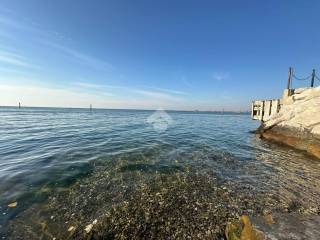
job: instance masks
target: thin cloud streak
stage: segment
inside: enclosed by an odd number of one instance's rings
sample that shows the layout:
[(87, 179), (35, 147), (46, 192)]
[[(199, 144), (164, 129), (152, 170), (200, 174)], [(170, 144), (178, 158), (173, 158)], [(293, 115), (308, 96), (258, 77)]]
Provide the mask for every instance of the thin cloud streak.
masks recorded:
[(65, 46), (49, 41), (42, 41), (42, 43), (50, 47), (57, 49), (66, 54), (74, 59), (78, 60), (78, 61), (86, 64), (92, 67), (99, 69), (109, 69), (107, 70), (113, 69), (113, 65), (109, 63), (94, 57), (88, 55), (81, 52)]
[[(22, 20), (25, 22), (20, 22), (7, 17), (0, 17), (0, 26), (2, 25), (7, 27), (14, 28), (21, 31), (25, 31), (32, 35), (33, 40), (42, 44), (48, 46), (65, 54), (73, 59), (85, 64), (96, 69), (105, 69), (110, 70), (114, 68), (113, 65), (105, 61), (92, 56), (86, 54), (82, 52), (58, 43), (48, 38), (53, 37), (61, 39), (66, 39), (62, 35), (54, 31), (46, 30), (41, 29), (38, 25), (25, 19)], [(9, 36), (5, 31), (1, 31), (0, 35), (5, 35)], [(26, 21), (29, 24), (25, 24)]]
[(75, 82), (71, 85), (79, 86), (80, 87), (89, 88), (98, 89), (107, 87), (105, 85), (95, 84), (83, 82)]
[(36, 24), (25, 19), (23, 19), (24, 22), (28, 22), (28, 24), (14, 20), (13, 19), (8, 17), (0, 16), (0, 25), (7, 27), (13, 28), (17, 30), (19, 30), (28, 31), (29, 33), (38, 34), (45, 33), (35, 27)]
[(150, 97), (148, 98), (137, 98), (128, 96), (120, 98), (114, 98), (103, 92), (99, 94), (82, 91), (78, 89), (32, 85), (32, 84), (25, 85), (17, 84), (19, 85), (9, 84), (0, 84), (0, 91), (4, 93), (0, 95), (0, 101), (2, 105), (12, 106), (20, 102), (25, 106), (52, 107), (88, 107), (91, 103), (93, 107), (102, 108), (110, 108), (133, 109), (156, 109), (160, 107), (167, 108), (175, 108), (178, 99), (173, 99), (169, 96), (153, 92), (143, 91), (138, 91), (135, 93)]
[(164, 88), (152, 87), (146, 87), (147, 89), (156, 90), (162, 92), (164, 92), (172, 94), (183, 95), (187, 95), (187, 93), (182, 91), (169, 89)]
[(185, 95), (186, 93), (178, 91), (171, 90), (159, 88), (152, 88), (156, 91), (150, 91), (151, 88), (142, 88), (144, 89), (131, 88), (123, 86), (113, 85), (104, 85), (96, 84), (81, 82), (76, 82), (75, 85), (78, 86), (85, 88), (91, 88), (96, 90), (109, 89), (107, 88), (121, 89), (125, 91), (144, 96), (154, 99), (162, 99), (174, 101), (181, 101), (182, 99), (181, 97), (177, 97), (177, 95)]
[(0, 62), (7, 64), (8, 64), (20, 67), (30, 67), (34, 68), (35, 66), (32, 65), (27, 62), (26, 58), (25, 58), (22, 56), (15, 53), (8, 52), (2, 51), (0, 51)]
[(132, 90), (132, 88), (124, 86), (116, 85), (99, 84), (90, 83), (86, 82), (73, 82), (72, 85), (73, 85), (86, 88), (101, 89), (101, 88), (118, 89), (123, 89)]

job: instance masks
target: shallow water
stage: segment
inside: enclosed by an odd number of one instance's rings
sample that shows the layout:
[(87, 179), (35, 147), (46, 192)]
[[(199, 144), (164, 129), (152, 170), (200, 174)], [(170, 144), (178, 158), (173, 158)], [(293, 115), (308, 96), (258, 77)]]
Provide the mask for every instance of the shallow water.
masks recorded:
[[(145, 212), (149, 209), (151, 215), (156, 213), (161, 216), (159, 209), (167, 209), (175, 203), (171, 198), (178, 199), (181, 194), (190, 203), (207, 207), (194, 207), (192, 211), (200, 212), (199, 218), (186, 221), (186, 225), (194, 226), (193, 232), (185, 234), (191, 235), (195, 232), (201, 235), (203, 229), (208, 232), (208, 236), (217, 236), (221, 229), (211, 230), (212, 226), (225, 224), (218, 221), (212, 225), (210, 220), (200, 228), (197, 223), (214, 198), (216, 202), (230, 202), (222, 216), (228, 218), (239, 215), (243, 209), (253, 214), (260, 214), (265, 210), (294, 211), (311, 214), (319, 214), (320, 184), (320, 162), (304, 153), (263, 141), (250, 132), (258, 127), (258, 123), (251, 120), (248, 114), (225, 114), (178, 112), (168, 112), (170, 121), (166, 130), (147, 121), (153, 111), (107, 110), (68, 109), (38, 108), (0, 108), (0, 215), (1, 229), (7, 229), (9, 220), (23, 229), (26, 219), (50, 218), (53, 210), (57, 210), (64, 204), (66, 211), (55, 218), (60, 229), (66, 221), (60, 216), (73, 213), (71, 220), (78, 226), (85, 226), (92, 217), (99, 218), (99, 214), (108, 215), (111, 210), (116, 219), (103, 219), (111, 229), (110, 222), (122, 221), (122, 216), (137, 222), (136, 229), (141, 225), (141, 221), (130, 209), (131, 203), (141, 202), (140, 209)], [(89, 200), (85, 207), (91, 211), (75, 214), (75, 211), (82, 212), (81, 208), (75, 208), (71, 205)], [(177, 234), (179, 227), (166, 227), (169, 233), (159, 232), (169, 235)], [(162, 199), (165, 206), (150, 206), (149, 201), (159, 201), (159, 195)], [(11, 209), (7, 208), (7, 203), (18, 201), (18, 208)], [(153, 227), (152, 217), (148, 216), (148, 224), (144, 222), (145, 226)], [(34, 216), (35, 209), (45, 209), (44, 213)], [(199, 189), (203, 192), (197, 197), (192, 197), (192, 193)], [(166, 213), (170, 221), (175, 221), (177, 216)], [(181, 204), (181, 210), (188, 211), (190, 206)], [(138, 233), (126, 232), (136, 238)], [(19, 235), (19, 230), (13, 229), (13, 234)], [(226, 194), (215, 189), (225, 189)], [(34, 229), (35, 234), (44, 229)], [(56, 202), (60, 198), (69, 200)], [(66, 228), (58, 231), (67, 233)], [(230, 212), (231, 204), (235, 210)], [(208, 191), (206, 196), (200, 195)], [(96, 200), (90, 201), (88, 196)], [(109, 194), (109, 199), (103, 199)], [(47, 237), (53, 237), (52, 232)], [(185, 229), (183, 223), (180, 228)], [(94, 206), (97, 201), (100, 205)], [(142, 232), (147, 233), (145, 228)]]

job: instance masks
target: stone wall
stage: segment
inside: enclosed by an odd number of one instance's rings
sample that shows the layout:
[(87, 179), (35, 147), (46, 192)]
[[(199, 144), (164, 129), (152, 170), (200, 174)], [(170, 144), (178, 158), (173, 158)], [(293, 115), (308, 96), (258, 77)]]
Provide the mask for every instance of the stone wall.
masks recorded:
[(283, 143), (301, 150), (304, 150), (317, 157), (320, 158), (320, 87), (314, 88), (303, 88), (295, 89), (291, 96), (284, 94), (280, 111), (272, 116), (268, 120), (263, 122), (259, 130), (262, 137), (268, 139)]

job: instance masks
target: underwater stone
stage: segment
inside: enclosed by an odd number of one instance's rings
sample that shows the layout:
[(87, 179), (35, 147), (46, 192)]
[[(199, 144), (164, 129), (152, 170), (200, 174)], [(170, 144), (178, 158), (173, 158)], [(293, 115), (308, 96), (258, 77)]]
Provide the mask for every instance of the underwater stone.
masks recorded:
[(90, 224), (85, 227), (85, 231), (86, 233), (90, 233), (93, 227), (93, 224)]
[(15, 208), (16, 207), (18, 203), (16, 202), (15, 202), (8, 204), (8, 207), (11, 208)]

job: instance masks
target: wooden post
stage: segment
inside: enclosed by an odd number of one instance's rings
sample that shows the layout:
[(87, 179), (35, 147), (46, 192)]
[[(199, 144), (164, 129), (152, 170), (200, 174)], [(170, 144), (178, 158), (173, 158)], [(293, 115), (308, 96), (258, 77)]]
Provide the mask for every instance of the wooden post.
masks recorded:
[(21, 103), (19, 102), (18, 107), (20, 110), (21, 106)]
[(291, 87), (292, 81), (292, 75), (293, 71), (292, 67), (289, 67), (288, 77), (287, 88), (288, 89), (292, 88)]
[(314, 81), (316, 73), (315, 74), (315, 70), (314, 68), (312, 72), (311, 83), (311, 87), (314, 87)]
[(90, 104), (90, 112), (92, 112), (92, 104)]

